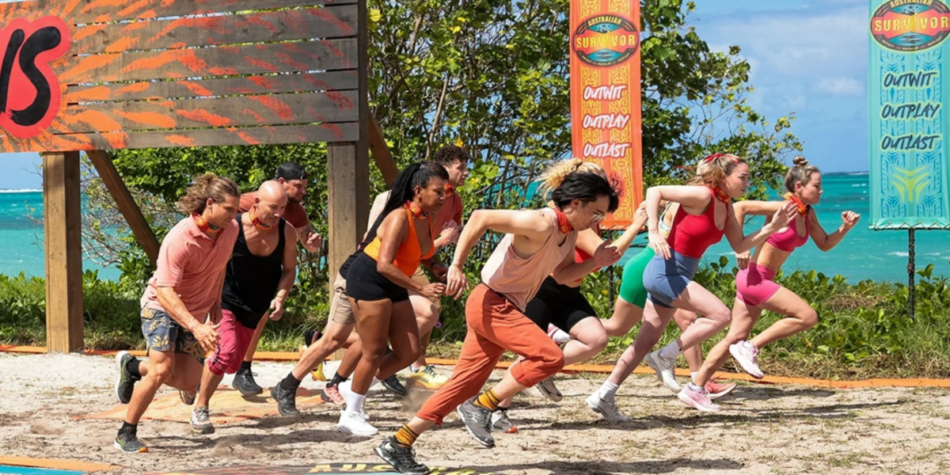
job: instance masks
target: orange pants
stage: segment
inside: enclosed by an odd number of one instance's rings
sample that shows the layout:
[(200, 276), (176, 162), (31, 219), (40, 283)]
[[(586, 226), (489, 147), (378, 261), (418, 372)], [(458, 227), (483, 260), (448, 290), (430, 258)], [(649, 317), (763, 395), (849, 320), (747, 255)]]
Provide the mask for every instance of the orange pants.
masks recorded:
[(490, 376), (502, 354), (507, 349), (525, 358), (511, 367), (511, 373), (519, 384), (530, 387), (558, 372), (564, 364), (562, 351), (540, 328), (505, 298), (481, 283), (471, 293), (466, 303), (466, 317), (468, 329), (456, 367), (449, 381), (427, 400), (416, 416), (440, 424), (443, 418), (468, 399), (478, 394)]

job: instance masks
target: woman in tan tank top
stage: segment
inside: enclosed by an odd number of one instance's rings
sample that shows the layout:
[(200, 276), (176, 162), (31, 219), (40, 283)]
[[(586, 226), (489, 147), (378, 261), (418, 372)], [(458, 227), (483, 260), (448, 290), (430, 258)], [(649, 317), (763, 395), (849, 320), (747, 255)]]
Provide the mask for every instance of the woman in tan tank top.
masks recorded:
[[(535, 295), (546, 277), (552, 275), (560, 281), (573, 281), (581, 278), (595, 268), (609, 265), (619, 260), (620, 254), (606, 242), (597, 248), (590, 260), (575, 264), (574, 250), (578, 233), (597, 223), (618, 206), (618, 193), (608, 180), (598, 173), (569, 173), (552, 194), (553, 207), (540, 210), (477, 210), (472, 215), (459, 239), (452, 265), (449, 269), (447, 294), (458, 297), (469, 287), (462, 266), (472, 248), (487, 230), (506, 233), (482, 270), (482, 282), (473, 289), (466, 303), (466, 318), (468, 330), (458, 363), (449, 381), (427, 401), (415, 417), (376, 449), (376, 453), (402, 473), (425, 474), (429, 469), (415, 461), (412, 446), (418, 436), (456, 409), (470, 434), (485, 447), (494, 447), (494, 441), (490, 433), (491, 412), (502, 399), (532, 386), (556, 373), (563, 367), (563, 354), (558, 346), (533, 322), (523, 314), (526, 305)], [(495, 387), (475, 397), (487, 380), (505, 349), (525, 357)]]

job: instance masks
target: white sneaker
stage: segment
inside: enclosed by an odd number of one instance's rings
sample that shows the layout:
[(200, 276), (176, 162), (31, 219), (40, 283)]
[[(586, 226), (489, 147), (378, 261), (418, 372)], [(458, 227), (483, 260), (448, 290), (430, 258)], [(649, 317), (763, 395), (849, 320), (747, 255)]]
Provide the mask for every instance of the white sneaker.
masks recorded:
[(659, 351), (655, 351), (648, 354), (645, 359), (649, 367), (653, 369), (657, 374), (658, 379), (673, 392), (678, 392), (682, 389), (675, 378), (675, 358), (671, 359), (664, 358), (660, 356)]
[(721, 408), (712, 402), (706, 390), (691, 383), (685, 386), (678, 394), (678, 399), (690, 406), (698, 410), (706, 412), (719, 412)]
[(563, 396), (554, 383), (553, 376), (536, 384), (536, 389), (545, 397), (553, 402), (560, 402), (563, 398)]
[[(352, 393), (352, 378), (337, 385), (337, 389), (344, 400), (344, 406), (348, 406), (345, 402), (351, 397)], [(369, 414), (365, 410), (365, 406), (359, 413), (362, 418), (366, 421), (370, 420)]]
[(729, 346), (730, 353), (733, 357), (748, 374), (755, 378), (760, 379), (764, 377), (764, 373), (760, 369), (757, 363), (757, 355), (759, 351), (751, 342), (744, 340)]
[(341, 415), (337, 427), (342, 432), (358, 436), (369, 437), (374, 436), (378, 433), (377, 429), (366, 421), (360, 413), (345, 411), (341, 411)]
[(586, 399), (587, 406), (595, 412), (601, 415), (607, 422), (617, 423), (628, 422), (630, 418), (620, 413), (616, 405), (615, 401), (602, 398), (598, 392), (595, 392)]

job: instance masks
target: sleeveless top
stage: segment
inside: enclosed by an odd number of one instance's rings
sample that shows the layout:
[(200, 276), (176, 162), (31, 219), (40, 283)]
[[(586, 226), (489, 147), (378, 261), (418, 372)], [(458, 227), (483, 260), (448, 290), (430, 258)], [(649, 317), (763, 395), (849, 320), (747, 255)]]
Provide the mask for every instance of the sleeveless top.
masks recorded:
[[(592, 256), (583, 250), (575, 247), (575, 263), (579, 264), (589, 260)], [(598, 236), (601, 237), (601, 230), (598, 224), (593, 227), (593, 229)], [(578, 284), (583, 281), (583, 277), (574, 282)], [(591, 271), (591, 273), (600, 271), (602, 269), (598, 268)]]
[[(429, 251), (424, 255), (422, 254), (414, 219), (411, 211), (407, 207), (403, 207), (408, 216), (409, 228), (408, 236), (400, 245), (397, 251), (393, 264), (407, 276), (412, 276), (416, 271), (423, 259), (427, 259), (433, 256), (435, 251), (435, 245), (431, 245)], [(381, 241), (377, 235), (363, 250), (366, 255), (377, 261), (381, 245)], [(427, 220), (429, 231), (430, 239), (434, 241), (433, 230), (434, 216), (430, 216)]]
[(271, 302), (275, 297), (283, 270), (283, 263), (285, 244), (285, 220), (281, 218), (278, 224), (278, 243), (273, 252), (265, 257), (252, 254), (248, 247), (241, 214), (236, 217), (239, 225), (239, 234), (233, 249), (231, 259), (228, 263), (222, 293), (222, 308), (231, 311), (242, 326), (249, 328), (256, 328), (260, 320), (268, 310)]
[[(535, 297), (542, 283), (575, 248), (578, 232), (573, 230), (564, 235), (559, 230), (555, 211), (546, 207), (540, 211), (554, 223), (555, 229), (539, 251), (526, 258), (518, 257), (512, 246), (514, 234), (506, 234), (490, 256), (481, 272), (482, 281), (495, 292), (503, 295), (523, 312), (529, 301)], [(558, 244), (563, 238), (563, 244)]]
[(784, 252), (791, 252), (807, 243), (810, 236), (810, 214), (806, 214), (805, 218), (805, 236), (799, 236), (795, 221), (789, 223), (785, 231), (773, 234), (767, 239), (767, 243)]
[[(668, 238), (668, 243), (673, 250), (679, 254), (696, 259), (701, 258), (708, 247), (721, 241), (725, 231), (725, 223), (722, 229), (717, 228), (715, 222), (715, 203), (717, 199), (711, 188), (707, 186), (711, 195), (710, 203), (701, 215), (694, 215), (687, 213), (681, 205), (678, 209), (671, 227), (671, 232)], [(727, 204), (727, 219), (731, 208)]]

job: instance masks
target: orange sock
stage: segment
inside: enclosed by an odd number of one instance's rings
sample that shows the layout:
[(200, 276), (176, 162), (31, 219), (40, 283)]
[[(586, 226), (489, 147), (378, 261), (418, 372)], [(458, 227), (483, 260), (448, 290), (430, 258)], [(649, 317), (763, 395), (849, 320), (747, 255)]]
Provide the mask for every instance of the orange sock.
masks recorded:
[(417, 439), (418, 434), (413, 431), (406, 423), (398, 430), (394, 437), (399, 444), (405, 447), (411, 447)]
[(498, 406), (501, 401), (495, 394), (492, 389), (489, 390), (481, 394), (475, 399), (474, 404), (486, 409), (492, 411), (496, 410)]

